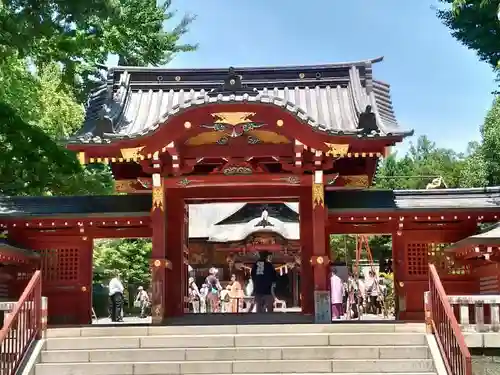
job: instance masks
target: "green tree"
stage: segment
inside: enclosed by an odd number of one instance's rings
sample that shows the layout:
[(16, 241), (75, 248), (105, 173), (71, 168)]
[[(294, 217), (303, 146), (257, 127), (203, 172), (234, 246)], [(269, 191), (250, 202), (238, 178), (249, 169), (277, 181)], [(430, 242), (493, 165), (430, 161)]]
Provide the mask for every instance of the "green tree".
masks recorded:
[(498, 14), (500, 7), (500, 0), (439, 0), (446, 5), (445, 8), (437, 10), (437, 15), (450, 30), (454, 37), (468, 48), (474, 50), (478, 55), (481, 60), (487, 63), (495, 69), (499, 67), (500, 59), (500, 22), (498, 18)]
[[(346, 262), (346, 264), (351, 265), (355, 263), (356, 257), (357, 235), (349, 234), (341, 234), (339, 235), (330, 235), (330, 250), (336, 261)], [(375, 262), (379, 262), (383, 259), (388, 259), (392, 258), (392, 239), (390, 235), (371, 235), (369, 238), (369, 243), (370, 251)], [(363, 245), (361, 253), (361, 260), (369, 260), (366, 247)]]
[[(195, 45), (180, 44), (180, 39), (194, 18), (186, 15), (171, 31), (164, 31), (164, 23), (171, 20), (174, 15), (169, 9), (171, 1), (158, 6), (155, 0), (111, 0), (73, 1), (43, 0), (38, 1), (4, 0), (0, 7), (0, 102), (4, 116), (0, 128), (0, 141), (5, 142), (8, 152), (0, 154), (0, 166), (6, 166), (1, 171), (0, 192), (7, 194), (76, 194), (109, 193), (112, 188), (112, 178), (109, 168), (100, 166), (83, 168), (76, 166), (73, 154), (59, 149), (58, 140), (74, 132), (82, 124), (83, 110), (81, 105), (90, 89), (100, 80), (99, 70), (110, 54), (119, 54), (121, 63), (143, 65), (155, 65), (167, 63), (176, 53), (196, 49)], [(28, 141), (36, 137), (38, 142), (34, 148), (38, 152), (29, 152)], [(38, 127), (51, 137), (42, 137), (40, 132), (30, 127)], [(50, 162), (59, 165), (49, 167)]]
[(23, 0), (4, 0), (0, 8), (0, 59), (12, 55), (30, 59), (37, 66), (42, 66), (50, 62), (58, 62), (62, 67), (65, 82), (73, 87), (82, 101), (95, 82), (95, 78), (100, 76), (99, 69), (106, 61), (110, 54), (118, 55), (122, 64), (137, 65), (143, 66), (167, 64), (176, 53), (195, 50), (197, 45), (180, 44), (180, 39), (187, 31), (189, 25), (194, 18), (188, 14), (174, 27), (169, 31), (164, 31), (164, 25), (172, 21), (175, 12), (169, 11), (172, 1), (168, 0), (161, 4), (157, 4), (156, 0), (78, 0), (70, 1), (48, 0), (27, 1)]
[(483, 151), (480, 143), (476, 142), (470, 142), (468, 146), (468, 150), (467, 152), (468, 156), (464, 163), (461, 173), (460, 180), (460, 187), (467, 188), (481, 187), (488, 186), (488, 174), (486, 164), (483, 155)]
[(72, 153), (59, 146), (41, 129), (26, 122), (9, 106), (0, 102), (0, 144), (4, 145), (0, 156), (0, 194), (15, 195), (36, 193), (41, 194), (48, 191), (56, 190), (61, 183), (60, 176), (69, 176), (80, 173), (81, 167)]
[(0, 154), (0, 193), (11, 195), (38, 195), (51, 194), (56, 195), (79, 194), (108, 194), (113, 190), (112, 176), (107, 167), (99, 166), (91, 166), (83, 168), (79, 166), (73, 153), (66, 150), (57, 143), (58, 139), (71, 133), (80, 126), (83, 120), (83, 106), (79, 105), (62, 81), (60, 66), (53, 62), (35, 71), (30, 71), (28, 65), (22, 60), (10, 57), (0, 63), (0, 103), (2, 110), (0, 129), (0, 139), (6, 150)]
[(416, 144), (411, 142), (409, 150), (402, 158), (398, 158), (396, 154), (391, 155), (382, 161), (377, 172), (375, 180), (376, 182), (375, 187), (389, 189), (425, 189), (429, 183), (433, 181), (436, 177), (441, 177), (446, 187), (457, 187), (461, 186), (462, 171), (467, 157), (450, 149), (440, 148), (425, 136), (418, 137)]
[(119, 272), (124, 283), (131, 285), (141, 285), (146, 288), (150, 285), (151, 278), (149, 262), (151, 255), (152, 245), (150, 239), (124, 239), (120, 240), (100, 240), (95, 242), (93, 255), (94, 269), (94, 283), (102, 283), (107, 281), (113, 277), (113, 273)]
[[(486, 176), (486, 181), (489, 186), (500, 186), (500, 157), (499, 153), (500, 149), (500, 96), (497, 96), (494, 101), (492, 107), (487, 114), (483, 125), (481, 128), (482, 143), (479, 152), (478, 158), (482, 158), (482, 163), (477, 165), (477, 171)], [(480, 169), (481, 167), (485, 169)]]

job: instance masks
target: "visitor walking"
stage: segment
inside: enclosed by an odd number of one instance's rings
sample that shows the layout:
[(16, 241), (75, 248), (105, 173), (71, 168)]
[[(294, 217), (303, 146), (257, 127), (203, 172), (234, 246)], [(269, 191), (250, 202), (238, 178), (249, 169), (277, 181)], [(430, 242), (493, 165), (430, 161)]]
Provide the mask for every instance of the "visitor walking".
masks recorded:
[(189, 304), (190, 302), (191, 311), (194, 313), (200, 313), (200, 292), (195, 282), (195, 281), (194, 277), (189, 277), (188, 282)]
[(206, 313), (208, 309), (207, 307), (208, 303), (207, 299), (208, 295), (208, 285), (203, 283), (200, 289), (200, 313)]
[(271, 255), (266, 251), (259, 252), (259, 259), (253, 266), (251, 272), (251, 277), (253, 281), (255, 301), (257, 312), (273, 312), (275, 297), (275, 290), (277, 278), (277, 274), (275, 269), (271, 262), (270, 263)]
[(108, 286), (111, 305), (111, 322), (123, 322), (123, 315), (122, 311), (123, 307), (123, 296), (124, 288), (122, 283), (120, 279), (120, 274), (116, 273), (114, 278), (111, 279)]
[(207, 304), (207, 312), (211, 313), (215, 313), (220, 311), (219, 306), (219, 293), (221, 292), (222, 288), (219, 281), (218, 277), (218, 269), (214, 267), (209, 269), (209, 274), (204, 282), (208, 285)]
[(134, 305), (135, 305), (140, 308), (140, 318), (146, 318), (147, 316), (147, 310), (149, 306), (150, 302), (149, 296), (142, 286), (139, 286), (137, 295), (135, 299)]
[(342, 279), (337, 275), (337, 270), (333, 265), (331, 266), (330, 285), (331, 300), (332, 312), (331, 310), (332, 316), (332, 320), (340, 319), (343, 314), (343, 310), (342, 306), (343, 302), (344, 288)]
[(241, 310), (244, 294), (241, 283), (237, 280), (237, 278), (236, 274), (232, 274), (231, 276), (230, 293), (229, 295), (231, 299), (231, 303), (230, 312), (235, 313), (241, 312)]

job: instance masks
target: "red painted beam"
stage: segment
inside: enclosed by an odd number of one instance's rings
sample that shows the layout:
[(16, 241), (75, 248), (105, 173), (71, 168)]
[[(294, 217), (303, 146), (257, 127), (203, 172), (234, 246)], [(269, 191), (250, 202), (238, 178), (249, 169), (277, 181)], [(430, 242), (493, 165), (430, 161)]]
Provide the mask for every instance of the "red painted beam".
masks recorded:
[(291, 201), (298, 198), (300, 194), (300, 187), (296, 186), (242, 186), (238, 187), (230, 186), (219, 186), (210, 188), (202, 187), (197, 187), (186, 189), (179, 189), (184, 198), (190, 202), (188, 203), (193, 203), (196, 201), (211, 200), (224, 201), (251, 201), (255, 200), (260, 201)]
[(264, 187), (278, 189), (287, 189), (292, 187), (305, 186), (311, 186), (311, 180), (310, 176), (304, 175), (282, 174), (275, 174), (258, 173), (249, 175), (227, 175), (223, 174), (197, 175), (174, 177), (165, 179), (165, 188), (169, 189), (174, 188), (178, 188), (184, 190), (190, 190), (194, 188), (202, 188), (207, 189), (214, 188), (218, 189), (224, 187), (230, 187), (240, 192), (244, 189), (252, 189), (260, 187)]
[(293, 144), (259, 144), (253, 145), (243, 144), (236, 147), (228, 145), (219, 145), (183, 146), (180, 150), (181, 159), (215, 158), (218, 157), (237, 158), (260, 157), (293, 157)]

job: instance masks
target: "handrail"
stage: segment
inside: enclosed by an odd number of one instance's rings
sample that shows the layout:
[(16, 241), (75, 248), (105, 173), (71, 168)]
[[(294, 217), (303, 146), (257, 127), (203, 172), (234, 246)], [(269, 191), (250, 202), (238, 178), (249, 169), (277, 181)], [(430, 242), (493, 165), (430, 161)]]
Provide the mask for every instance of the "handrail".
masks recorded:
[(0, 331), (0, 375), (14, 375), (19, 368), (27, 352), (34, 341), (41, 338), (42, 329), (41, 288), (41, 271), (36, 271), (32, 277), (12, 311), (6, 319), (3, 326)]
[(456, 318), (438, 274), (437, 270), (433, 264), (429, 264), (430, 311), (431, 310), (432, 327), (448, 373), (450, 375), (472, 375), (472, 367), (471, 356), (464, 337)]

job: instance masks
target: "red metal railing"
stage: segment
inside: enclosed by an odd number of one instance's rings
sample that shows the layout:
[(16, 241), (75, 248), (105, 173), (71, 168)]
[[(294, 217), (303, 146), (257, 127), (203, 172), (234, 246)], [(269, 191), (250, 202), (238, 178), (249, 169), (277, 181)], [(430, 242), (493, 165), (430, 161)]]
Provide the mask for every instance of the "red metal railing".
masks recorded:
[(5, 320), (4, 325), (0, 331), (0, 375), (14, 375), (19, 368), (31, 344), (37, 339), (41, 338), (42, 321), (41, 296), (41, 271), (36, 271), (32, 277), (20, 298), (11, 312)]
[(449, 375), (472, 375), (472, 365), (470, 352), (465, 342), (465, 339), (455, 316), (436, 269), (434, 265), (429, 264), (429, 278), (431, 321), (433, 330), (446, 367)]

